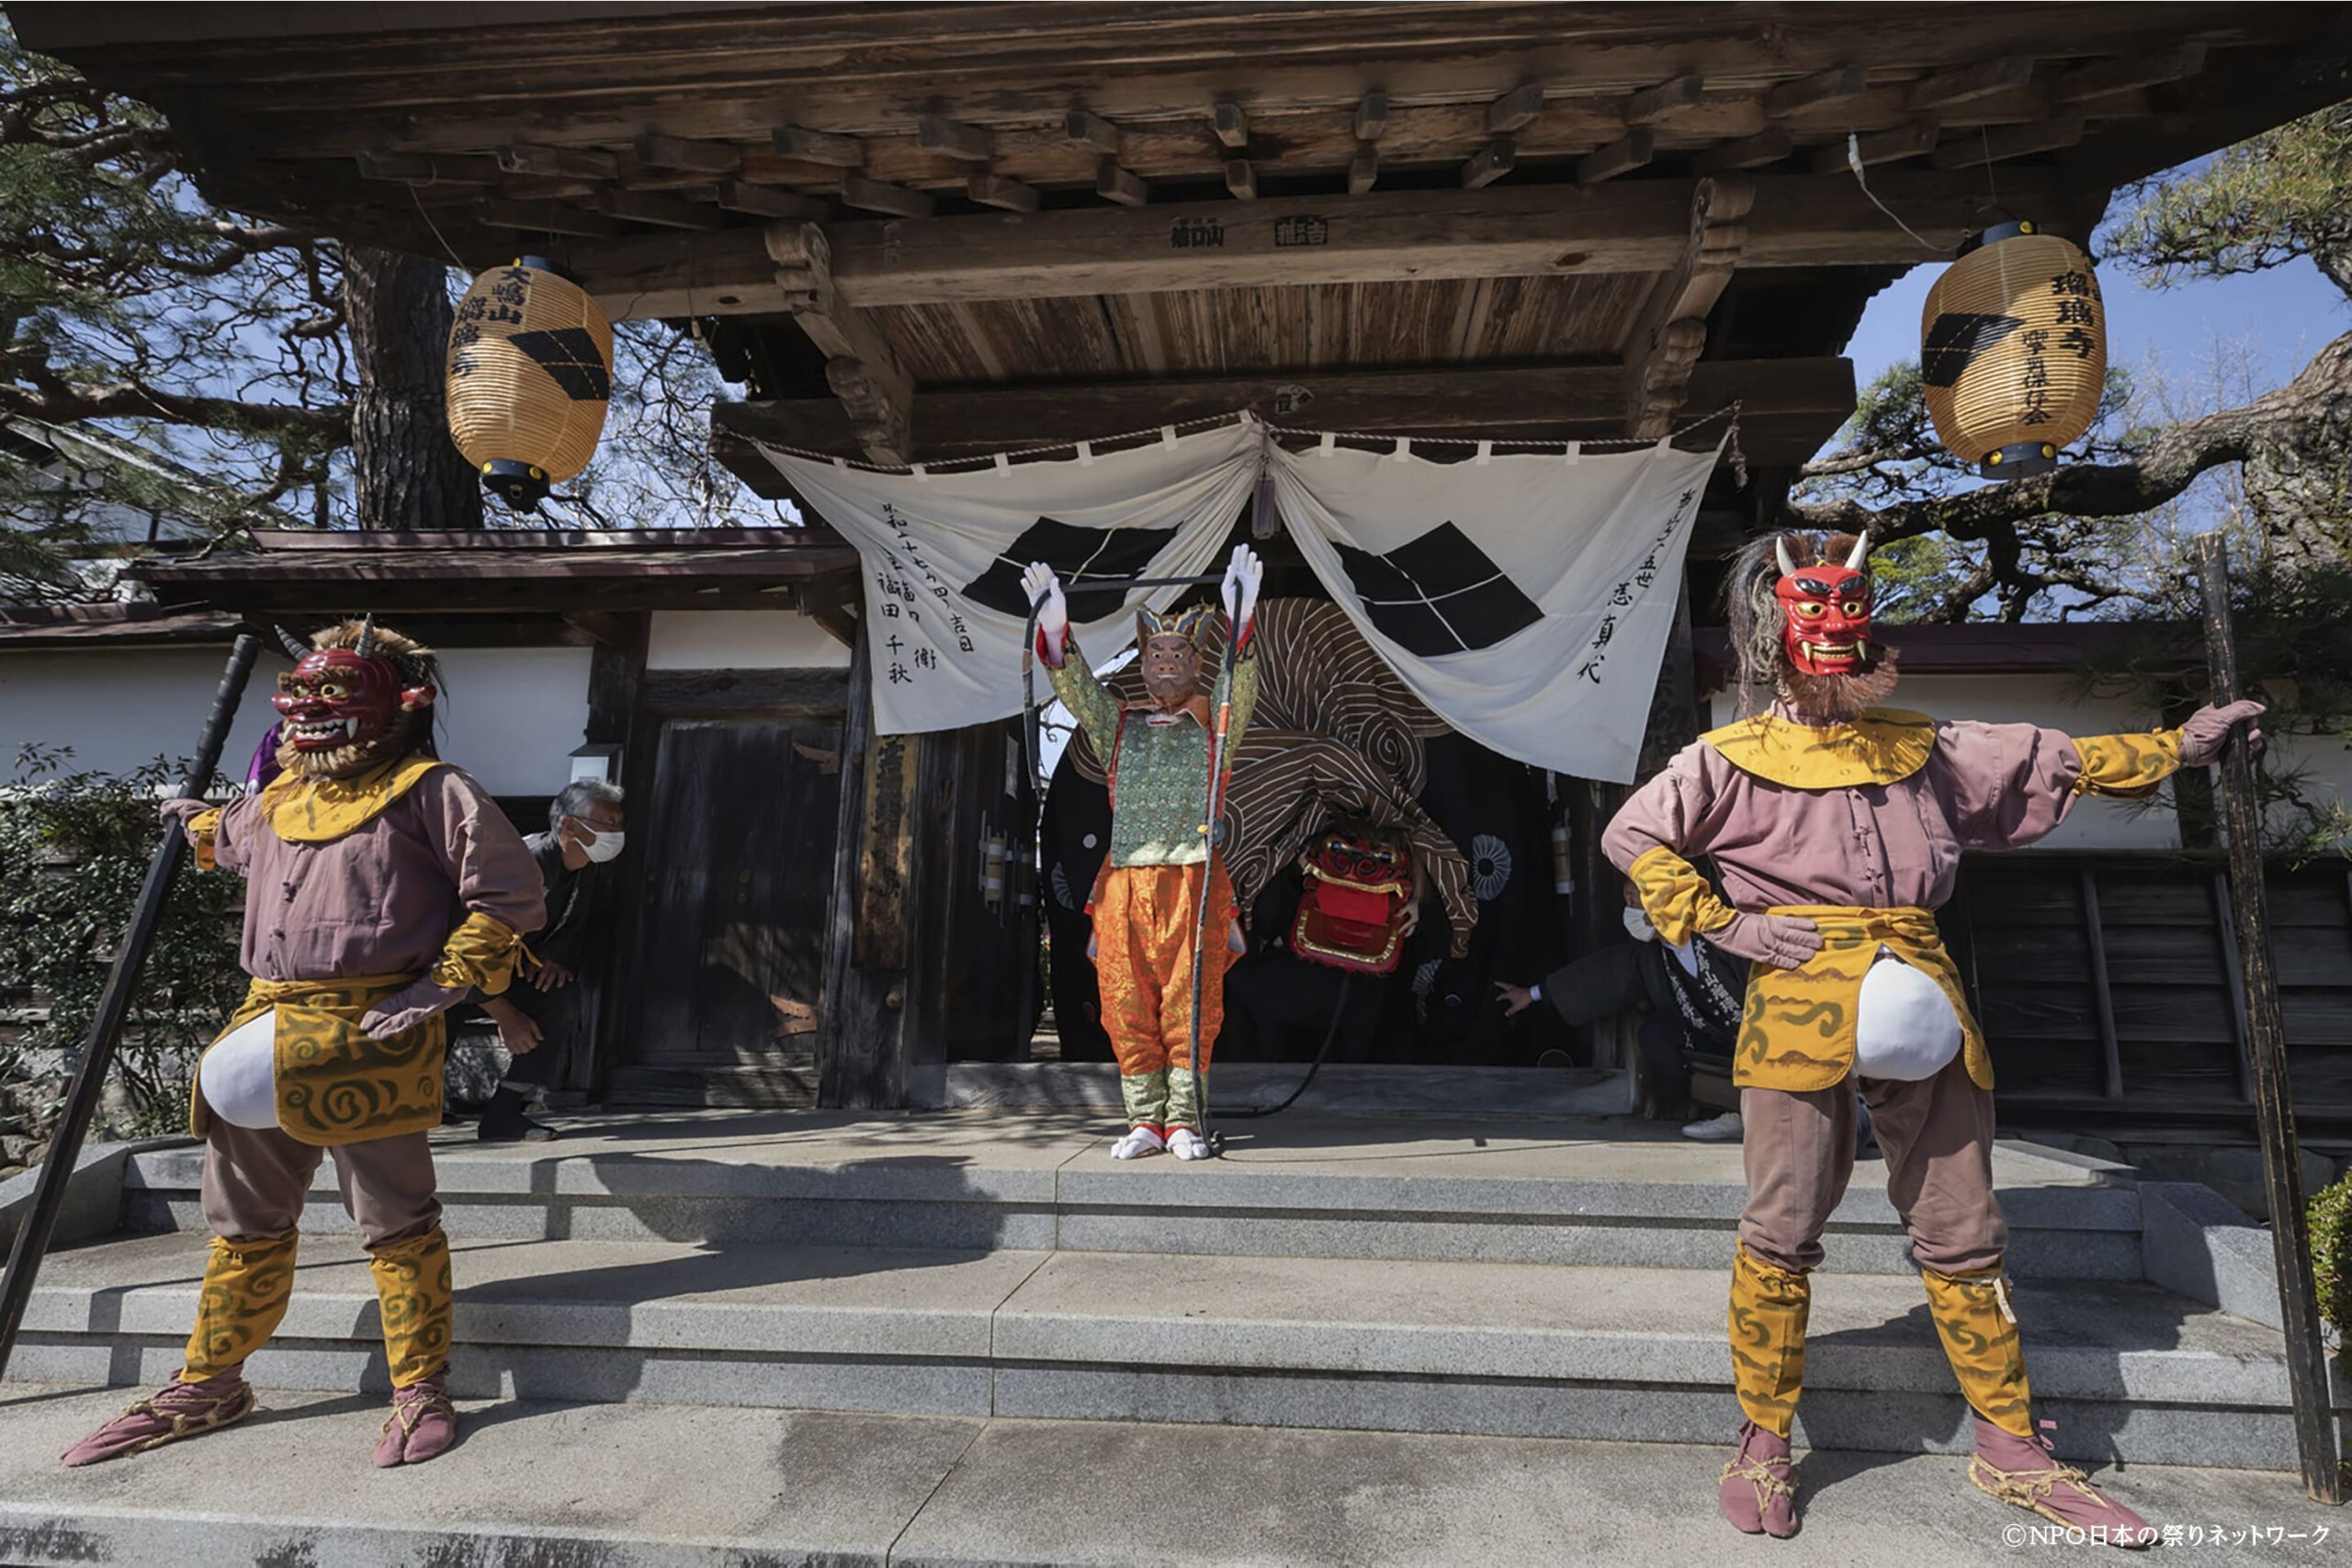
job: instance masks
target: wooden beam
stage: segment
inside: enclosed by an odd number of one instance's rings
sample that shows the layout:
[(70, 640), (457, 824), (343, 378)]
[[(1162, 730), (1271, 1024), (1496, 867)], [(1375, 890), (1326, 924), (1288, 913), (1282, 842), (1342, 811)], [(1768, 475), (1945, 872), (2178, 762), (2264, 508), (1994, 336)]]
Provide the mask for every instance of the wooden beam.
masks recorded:
[(1629, 129), (1654, 125), (1698, 105), (1703, 96), (1703, 79), (1697, 74), (1686, 73), (1630, 96), (1622, 113), (1623, 124)]
[(933, 198), (927, 193), (845, 173), (841, 179), (841, 199), (844, 205), (866, 210), (881, 212), (902, 218), (927, 218), (933, 214), (935, 205)]
[(416, 154), (384, 152), (361, 152), (355, 161), (361, 178), (421, 186), (442, 184), (498, 185), (506, 174), (493, 157), (458, 154)]
[(617, 179), (618, 163), (612, 153), (596, 150), (514, 143), (500, 149), (495, 157), (500, 167), (509, 173), (571, 177), (603, 181)]
[(1249, 160), (1237, 158), (1226, 161), (1223, 173), (1226, 184), (1230, 194), (1238, 200), (1256, 200), (1258, 191), (1254, 171)]
[(2022, 156), (2075, 146), (2085, 136), (2086, 121), (2080, 114), (2023, 124), (1960, 131), (1936, 147), (1930, 158), (1931, 166), (1941, 169), (1965, 169)]
[(480, 202), (472, 209), (477, 222), (492, 228), (583, 237), (614, 237), (628, 233), (625, 225), (607, 215), (582, 211), (553, 201), (528, 202), (492, 198)]
[(821, 222), (833, 213), (831, 202), (738, 180), (720, 180), (715, 187), (713, 198), (717, 205), (728, 210), (775, 219), (791, 219)]
[(1227, 149), (1238, 150), (1247, 146), (1250, 139), (1249, 120), (1245, 112), (1236, 102), (1219, 101), (1213, 107), (1212, 128), (1217, 141)]
[(1501, 135), (1488, 143), (1463, 164), (1459, 175), (1461, 187), (1470, 190), (1480, 189), (1509, 174), (1514, 166), (1516, 154), (1513, 138)]
[(1105, 199), (1127, 207), (1143, 207), (1149, 199), (1148, 186), (1144, 180), (1118, 164), (1115, 159), (1106, 156), (1098, 163), (1096, 174), (1096, 192)]
[(1775, 85), (1765, 93), (1761, 105), (1767, 118), (1785, 118), (1802, 110), (1860, 96), (1868, 91), (1868, 69), (1861, 63), (1849, 63)]
[(1486, 116), (1487, 129), (1491, 135), (1501, 136), (1518, 130), (1534, 120), (1543, 110), (1544, 103), (1544, 85), (1540, 81), (1529, 81), (1488, 103)]
[(764, 241), (786, 310), (792, 314), (810, 341), (827, 357), (826, 378), (847, 414), (858, 446), (876, 462), (904, 463), (911, 452), (912, 380), (871, 321), (842, 299), (833, 283), (831, 246), (824, 231), (813, 224), (775, 223), (766, 228)]
[(771, 141), (774, 151), (788, 158), (833, 168), (856, 168), (864, 165), (866, 153), (863, 142), (856, 138), (819, 132), (788, 125), (771, 131)]
[(1374, 89), (1364, 94), (1359, 100), (1353, 114), (1352, 130), (1354, 137), (1360, 141), (1378, 141), (1387, 128), (1389, 110), (1388, 96), (1384, 90)]
[(1646, 164), (1652, 160), (1655, 145), (1653, 132), (1639, 130), (1578, 159), (1576, 167), (1578, 184), (1588, 186), (1597, 184)]
[[(1281, 423), (1389, 434), (1560, 439), (1622, 437), (1626, 412), (1624, 369), (1613, 364), (1337, 372), (1269, 371), (1248, 377), (1083, 383), (1058, 382), (915, 392), (912, 422), (921, 434), (917, 460), (946, 460), (1018, 446), (1064, 443), (1250, 409)], [(1851, 363), (1836, 357), (1752, 361), (1702, 360), (1690, 371), (1688, 405), (1702, 411), (1742, 401), (1742, 446), (1752, 463), (1794, 463), (1809, 458), (1853, 412), (1854, 385)], [(782, 495), (781, 477), (752, 444), (762, 440), (821, 451), (857, 452), (852, 422), (838, 400), (820, 397), (773, 401), (718, 403), (712, 412), (714, 453), (763, 495)]]
[(986, 164), (992, 161), (993, 153), (989, 133), (983, 129), (956, 121), (942, 115), (927, 114), (919, 119), (919, 143), (922, 148), (962, 161)]
[(1922, 78), (1905, 96), (1905, 108), (1915, 111), (1941, 108), (2022, 87), (2031, 77), (2035, 60), (2029, 54), (2012, 54)]
[(2062, 73), (2051, 85), (2050, 100), (2054, 106), (2075, 103), (2120, 92), (2186, 79), (2200, 73), (2206, 61), (2206, 45), (2191, 42), (2147, 53), (2100, 62)]
[(1035, 188), (1006, 176), (991, 174), (973, 175), (967, 179), (967, 195), (972, 201), (1020, 213), (1035, 213), (1041, 206), (1040, 193)]
[(1123, 149), (1120, 130), (1110, 121), (1085, 109), (1072, 108), (1068, 113), (1065, 123), (1066, 137), (1070, 141), (1080, 143), (1105, 156), (1115, 158)]
[(1706, 341), (1706, 320), (1728, 283), (1748, 239), (1746, 219), (1755, 201), (1754, 182), (1736, 176), (1701, 181), (1694, 193), (1686, 250), (1674, 269), (1660, 278), (1629, 337), (1625, 353), (1626, 434), (1651, 440), (1665, 435), (1686, 400), (1690, 378)]
[[(1678, 264), (1687, 243), (1692, 180), (1646, 179), (1596, 186), (1573, 197), (1560, 185), (1505, 184), (1479, 191), (1381, 189), (1349, 199), (1338, 193), (1159, 205), (1139, 212), (1104, 206), (1045, 210), (1012, 222), (1001, 213), (836, 224), (830, 231), (835, 283), (845, 301), (862, 307), (1294, 285), (1665, 271)], [(1934, 258), (1970, 228), (1984, 199), (1981, 176), (1921, 170), (1891, 170), (1871, 188), (1927, 245), (1904, 233), (1848, 175), (1755, 175), (1758, 196), (1745, 267), (1899, 266)], [(756, 227), (694, 236), (642, 235), (554, 247), (615, 319), (782, 311), (773, 265)], [(2002, 179), (2003, 200), (2023, 210), (2049, 210), (2071, 189), (2058, 174), (2028, 166)], [(1170, 224), (1195, 220), (1220, 226), (1221, 244), (1172, 249)], [(1295, 243), (1304, 220), (1320, 243)]]
[(1349, 167), (1347, 188), (1350, 196), (1362, 196), (1374, 188), (1378, 177), (1380, 162), (1377, 148), (1369, 141), (1358, 147)]
[[(1859, 137), (1855, 151), (1864, 167), (1906, 159), (1932, 151), (1940, 134), (1935, 125), (1922, 122)], [(1812, 151), (1808, 166), (1815, 175), (1832, 175), (1849, 170), (1849, 145), (1842, 140)]]
[(1771, 130), (1713, 147), (1699, 153), (1692, 163), (1693, 171), (1702, 175), (1726, 173), (1778, 163), (1787, 158), (1794, 149), (1792, 136), (1784, 130)]
[(684, 230), (708, 231), (726, 227), (726, 214), (714, 206), (655, 193), (613, 190), (601, 193), (595, 199), (596, 208), (609, 215), (635, 222)]
[(507, 177), (491, 195), (509, 200), (531, 202), (539, 201), (574, 202), (597, 196), (609, 187), (598, 181), (563, 176), (517, 175)]
[(735, 143), (690, 140), (649, 132), (639, 135), (632, 147), (637, 162), (647, 166), (732, 175), (741, 169), (744, 150)]

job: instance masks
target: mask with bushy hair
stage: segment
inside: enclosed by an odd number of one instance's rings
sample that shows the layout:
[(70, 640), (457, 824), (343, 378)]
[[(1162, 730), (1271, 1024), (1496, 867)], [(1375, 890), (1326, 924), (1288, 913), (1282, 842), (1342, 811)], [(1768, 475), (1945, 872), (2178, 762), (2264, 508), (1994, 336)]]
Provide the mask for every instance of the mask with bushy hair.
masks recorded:
[(1896, 681), (1896, 655), (1872, 635), (1867, 538), (1843, 534), (1826, 536), (1782, 531), (1751, 540), (1734, 559), (1725, 588), (1728, 631), (1740, 681), (1740, 712), (1751, 711), (1755, 688), (1768, 684), (1801, 716), (1815, 722), (1843, 722), (1886, 700)]
[(279, 767), (306, 778), (352, 778), (414, 751), (433, 755), (432, 706), (437, 696), (438, 667), (434, 652), (398, 632), (374, 626), (372, 616), (358, 622), (345, 622), (315, 634), (307, 650), (288, 634), (279, 634), (297, 659), (294, 670), (281, 676), (273, 705), (281, 717)]

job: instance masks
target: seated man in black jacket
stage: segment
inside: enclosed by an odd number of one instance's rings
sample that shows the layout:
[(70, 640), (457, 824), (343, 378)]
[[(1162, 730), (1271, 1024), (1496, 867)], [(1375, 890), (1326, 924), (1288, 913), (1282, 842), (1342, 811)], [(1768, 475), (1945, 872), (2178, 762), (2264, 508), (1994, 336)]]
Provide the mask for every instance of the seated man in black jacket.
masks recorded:
[[(1631, 881), (1624, 884), (1625, 922), (1634, 942), (1612, 942), (1556, 970), (1539, 985), (1522, 987), (1497, 982), (1508, 1016), (1515, 1016), (1537, 1000), (1549, 1001), (1571, 1027), (1589, 1023), (1635, 1007), (1642, 1011), (1638, 1038), (1657, 1101), (1676, 1115), (1690, 1106), (1693, 1067), (1729, 1080), (1733, 1048), (1740, 1025), (1748, 964), (1698, 936), (1683, 948), (1663, 943), (1648, 922)], [(1685, 1125), (1683, 1134), (1702, 1141), (1737, 1141), (1743, 1129), (1735, 1109)]]

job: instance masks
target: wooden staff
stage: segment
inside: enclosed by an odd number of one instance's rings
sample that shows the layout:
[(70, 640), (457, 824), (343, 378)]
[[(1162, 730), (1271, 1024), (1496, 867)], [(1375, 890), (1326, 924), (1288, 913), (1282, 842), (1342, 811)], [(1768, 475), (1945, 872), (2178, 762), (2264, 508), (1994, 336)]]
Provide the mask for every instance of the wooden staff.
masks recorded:
[[(2285, 1050), (2285, 1037), (2268, 933), (2259, 811), (2251, 754), (2242, 731), (2233, 731), (2221, 758), (2230, 883), (2242, 972), (2254, 1102), (2263, 1153), (2295, 1425), (2305, 1490), (2312, 1499), (2334, 1505), (2343, 1501), (2326, 1359), (2322, 1338)], [(2222, 706), (2242, 697), (2230, 602), (2226, 544), (2218, 531), (2197, 539), (2211, 703)]]
[[(164, 829), (101, 996), (62, 1113), (54, 1131), (31, 1205), (11, 1249), (5, 1281), (0, 1281), (0, 1378), (5, 1376), (41, 1260), (52, 1235), (80, 1151), (96, 1111), (143, 963), (162, 918), (165, 898), (188, 850), (186, 834), (175, 824)], [(178, 794), (183, 797), (199, 796), (211, 780), (259, 649), (257, 638), (241, 634), (235, 640), (198, 741), (196, 757)]]

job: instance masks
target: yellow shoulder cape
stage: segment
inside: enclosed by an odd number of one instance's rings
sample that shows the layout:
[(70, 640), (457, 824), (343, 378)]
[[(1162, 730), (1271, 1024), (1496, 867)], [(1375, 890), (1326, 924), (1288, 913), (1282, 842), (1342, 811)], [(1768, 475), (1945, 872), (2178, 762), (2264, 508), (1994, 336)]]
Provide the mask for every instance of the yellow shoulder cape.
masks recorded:
[(356, 779), (311, 780), (290, 772), (281, 773), (263, 793), (258, 809), (279, 838), (293, 842), (327, 842), (359, 829), (389, 807), (432, 770), (447, 765), (438, 759), (411, 754)]
[(1701, 739), (1744, 773), (1792, 788), (1825, 789), (1890, 784), (1909, 777), (1925, 766), (1936, 745), (1936, 722), (1928, 716), (1905, 710), (1871, 708), (1849, 723), (1813, 728), (1766, 713), (1704, 734)]

